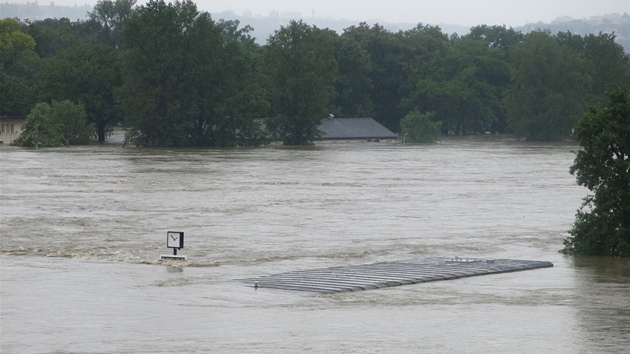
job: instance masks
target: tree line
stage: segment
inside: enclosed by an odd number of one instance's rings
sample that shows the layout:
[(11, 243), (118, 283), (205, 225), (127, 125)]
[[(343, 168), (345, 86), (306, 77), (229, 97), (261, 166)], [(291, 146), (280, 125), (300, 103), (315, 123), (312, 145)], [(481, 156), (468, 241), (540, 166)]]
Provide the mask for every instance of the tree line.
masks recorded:
[[(138, 7), (135, 0), (100, 0), (84, 20), (52, 19), (31, 22), (8, 18), (0, 20), (0, 115), (28, 116), (26, 127), (35, 133), (20, 138), (23, 145), (74, 144), (85, 142), (85, 135), (94, 134), (103, 142), (112, 128), (121, 123), (127, 127), (126, 143), (151, 147), (193, 147), (256, 146), (275, 140), (294, 145), (310, 144), (320, 138), (319, 124), (329, 113), (339, 117), (372, 117), (392, 131), (407, 135), (408, 141), (425, 141), (440, 135), (467, 135), (491, 133), (511, 133), (528, 140), (557, 140), (571, 137), (578, 119), (590, 107), (602, 107), (607, 91), (630, 84), (629, 58), (612, 34), (601, 33), (582, 36), (566, 32), (535, 31), (525, 34), (504, 26), (475, 26), (464, 36), (444, 34), (439, 27), (420, 24), (410, 30), (391, 32), (381, 26), (362, 23), (347, 28), (341, 33), (294, 20), (279, 28), (262, 46), (255, 43), (250, 26), (243, 26), (236, 20), (214, 20), (189, 0), (170, 2), (152, 0)], [(45, 134), (57, 136), (49, 142), (44, 141)], [(255, 118), (265, 118), (264, 130)]]

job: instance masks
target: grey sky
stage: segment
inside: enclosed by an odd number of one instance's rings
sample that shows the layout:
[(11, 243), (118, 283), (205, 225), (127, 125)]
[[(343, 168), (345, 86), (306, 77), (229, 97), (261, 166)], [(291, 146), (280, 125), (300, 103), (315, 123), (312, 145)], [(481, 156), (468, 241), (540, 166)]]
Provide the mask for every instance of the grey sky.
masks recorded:
[[(271, 11), (300, 13), (304, 19), (314, 15), (320, 17), (345, 18), (356, 21), (381, 22), (399, 22), (435, 24), (443, 23), (470, 26), (482, 24), (493, 25), (521, 26), (529, 22), (549, 22), (558, 17), (569, 16), (578, 19), (611, 13), (630, 13), (630, 0), (523, 0), (519, 1), (507, 0), (383, 0), (313, 0), (309, 1), (289, 0), (193, 0), (200, 10), (215, 12), (232, 10), (239, 14), (245, 11), (250, 11), (255, 15), (267, 16)], [(88, 3), (93, 5), (97, 0), (54, 0), (56, 5), (68, 5)], [(146, 0), (138, 0), (138, 4), (146, 3)], [(41, 6), (49, 1), (40, 0)], [(19, 2), (25, 2), (29, 0), (17, 0)], [(7, 0), (14, 3), (16, 0)]]

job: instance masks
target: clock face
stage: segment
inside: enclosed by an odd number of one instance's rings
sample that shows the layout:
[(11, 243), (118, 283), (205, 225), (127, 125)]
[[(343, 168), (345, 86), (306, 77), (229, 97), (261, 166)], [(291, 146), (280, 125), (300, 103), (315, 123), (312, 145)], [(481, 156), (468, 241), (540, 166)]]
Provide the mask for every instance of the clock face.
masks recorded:
[(183, 232), (167, 232), (167, 247), (172, 248), (183, 248)]

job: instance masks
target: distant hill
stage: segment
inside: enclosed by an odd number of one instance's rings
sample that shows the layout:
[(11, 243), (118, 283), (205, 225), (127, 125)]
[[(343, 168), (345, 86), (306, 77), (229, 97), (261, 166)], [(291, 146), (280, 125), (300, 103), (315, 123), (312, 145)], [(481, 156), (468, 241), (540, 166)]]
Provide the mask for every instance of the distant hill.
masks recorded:
[[(292, 14), (271, 13), (270, 16), (254, 16), (246, 14), (240, 16), (231, 11), (211, 13), (212, 18), (216, 20), (220, 19), (231, 20), (239, 20), (242, 25), (249, 25), (255, 29), (253, 35), (256, 39), (256, 43), (264, 44), (270, 35), (271, 35), (282, 26), (286, 26), (292, 19), (300, 19), (298, 14), (291, 16)], [(342, 34), (343, 30), (350, 27), (359, 25), (360, 21), (356, 21), (345, 19), (338, 19), (322, 17), (304, 17), (300, 18), (307, 24), (314, 25), (320, 28), (328, 28)], [(423, 23), (426, 25), (437, 25), (441, 28), (443, 32), (450, 34), (454, 33), (465, 34), (469, 32), (470, 28), (465, 26), (442, 24), (437, 24)], [(392, 23), (378, 22), (378, 24), (390, 31), (394, 32), (411, 29), (418, 25), (415, 23)], [(369, 25), (373, 25), (377, 23), (373, 21), (366, 21)]]
[(630, 16), (626, 13), (622, 14), (608, 14), (600, 16), (592, 16), (587, 19), (574, 19), (570, 17), (560, 17), (550, 23), (546, 23), (540, 22), (528, 24), (514, 29), (526, 33), (540, 29), (549, 29), (551, 33), (564, 32), (568, 31), (574, 34), (583, 35), (605, 33), (614, 33), (616, 36), (616, 42), (624, 47), (626, 53), (630, 53)]
[[(601, 16), (593, 16), (588, 19), (573, 19), (569, 17), (558, 18), (550, 23), (537, 22), (514, 28), (516, 30), (526, 33), (541, 29), (548, 29), (553, 33), (568, 31), (572, 33), (582, 35), (604, 33), (615, 33), (617, 42), (623, 46), (626, 52), (630, 52), (630, 15), (626, 14), (609, 14)], [(87, 13), (92, 11), (93, 7), (87, 4), (79, 6), (55, 6), (52, 0), (49, 6), (40, 6), (37, 2), (17, 3), (0, 3), (0, 18), (10, 17), (34, 21), (49, 18), (67, 18), (73, 21), (87, 19)], [(255, 16), (248, 14), (238, 15), (232, 11), (211, 13), (213, 19), (239, 20), (242, 26), (249, 25), (254, 28), (253, 35), (257, 43), (262, 44), (282, 26), (287, 25), (291, 19), (296, 19), (297, 14), (282, 14), (274, 11), (268, 16)], [(302, 17), (304, 22), (322, 28), (329, 28), (339, 33), (349, 27), (358, 25), (360, 22), (343, 19), (338, 19), (318, 17)], [(444, 33), (451, 34), (456, 33), (461, 36), (469, 33), (470, 27), (450, 24), (423, 23), (427, 25), (438, 25)], [(379, 22), (383, 27), (392, 32), (414, 28), (418, 23), (389, 23)], [(366, 21), (372, 26), (375, 22)]]

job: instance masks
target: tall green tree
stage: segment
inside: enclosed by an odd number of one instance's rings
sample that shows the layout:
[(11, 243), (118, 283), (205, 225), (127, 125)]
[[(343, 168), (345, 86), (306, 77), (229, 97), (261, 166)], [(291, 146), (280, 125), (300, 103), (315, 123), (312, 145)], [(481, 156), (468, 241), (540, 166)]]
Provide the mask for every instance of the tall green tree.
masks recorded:
[(448, 36), (442, 32), (439, 27), (420, 24), (410, 30), (393, 33), (379, 25), (369, 26), (364, 22), (358, 26), (352, 26), (344, 30), (343, 36), (355, 40), (368, 54), (372, 63), (370, 78), (373, 83), (370, 96), (374, 109), (375, 119), (389, 129), (396, 132), (400, 131), (400, 121), (409, 111), (414, 109), (400, 102), (416, 88), (417, 81), (430, 77), (439, 69), (444, 54), (448, 47)]
[(22, 116), (26, 115), (32, 102), (32, 90), (27, 81), (22, 78), (10, 75), (0, 70), (0, 115), (7, 116)]
[(609, 104), (603, 109), (592, 109), (581, 118), (576, 127), (575, 134), (581, 147), (570, 170), (576, 176), (578, 184), (586, 187), (594, 193), (586, 197), (581, 209), (577, 213), (575, 222), (568, 238), (564, 242), (564, 252), (581, 255), (602, 255), (630, 257), (630, 88), (626, 87), (607, 93)]
[(276, 137), (286, 145), (306, 145), (312, 143), (320, 138), (319, 126), (322, 120), (330, 111), (335, 93), (334, 84), (338, 75), (338, 69), (334, 57), (334, 39), (336, 35), (332, 31), (320, 29), (314, 26), (310, 26), (301, 21), (291, 21), (288, 26), (283, 26), (270, 37), (263, 53), (265, 68), (272, 84), (271, 93), (272, 111), (273, 117), (267, 121), (268, 128), (275, 133)]
[(127, 142), (143, 146), (166, 146), (170, 147), (256, 145), (264, 141), (252, 117), (265, 110), (265, 101), (256, 78), (255, 55), (252, 41), (236, 39), (226, 34), (226, 27), (217, 25), (207, 12), (199, 12), (195, 4), (190, 1), (168, 3), (153, 0), (137, 8), (124, 25), (124, 40), (127, 49), (124, 60), (124, 82), (118, 93), (127, 124), (132, 128), (127, 135)]
[(399, 106), (401, 97), (400, 88), (403, 82), (404, 70), (398, 59), (398, 54), (402, 52), (402, 46), (399, 35), (394, 34), (377, 24), (370, 26), (366, 23), (360, 23), (359, 25), (346, 28), (342, 36), (354, 40), (368, 54), (372, 67), (369, 78), (372, 84), (369, 93), (374, 113), (374, 119), (392, 131), (399, 132), (399, 122), (405, 113)]
[(340, 36), (335, 40), (334, 53), (335, 60), (338, 66), (339, 74), (338, 78), (335, 82), (335, 86), (336, 96), (334, 100), (334, 108), (333, 113), (340, 117), (374, 117), (374, 105), (370, 96), (371, 90), (375, 87), (371, 78), (373, 66), (368, 53), (357, 42), (350, 38), (344, 36)]
[(71, 21), (67, 18), (54, 19), (48, 18), (31, 22), (27, 22), (26, 33), (33, 37), (36, 43), (35, 52), (42, 58), (47, 58), (56, 55), (59, 51), (81, 45), (96, 45), (100, 44), (96, 32), (91, 24), (84, 21)]
[[(448, 53), (449, 45), (449, 38), (439, 27), (419, 24), (414, 28), (397, 34), (402, 45), (400, 53), (396, 57), (396, 61), (402, 70), (402, 75), (398, 92), (397, 106), (398, 114), (404, 116), (409, 112), (413, 112), (420, 109), (420, 111), (435, 119), (438, 114), (432, 110), (421, 109), (415, 104), (409, 102), (409, 97), (413, 96), (419, 84), (428, 80), (442, 81), (444, 78), (445, 58)], [(424, 106), (425, 102), (414, 102)], [(400, 122), (401, 117), (396, 118)]]
[(629, 84), (630, 76), (630, 59), (624, 51), (622, 46), (615, 42), (616, 35), (612, 34), (599, 33), (598, 35), (590, 34), (583, 36), (576, 34), (568, 32), (560, 32), (556, 35), (558, 42), (562, 45), (570, 48), (585, 58), (588, 63), (588, 70), (592, 80), (590, 102), (594, 105), (599, 106), (604, 104), (606, 99), (606, 92), (616, 87), (622, 87)]
[(33, 56), (36, 43), (34, 39), (28, 34), (23, 32), (19, 22), (14, 19), (8, 18), (0, 20), (0, 62), (3, 70), (9, 70), (11, 66), (15, 65), (18, 60), (26, 56)]
[(558, 140), (571, 136), (573, 128), (585, 108), (584, 103), (588, 100), (592, 79), (589, 74), (588, 63), (583, 55), (568, 47), (560, 45), (556, 39), (547, 32), (538, 31), (526, 35), (523, 42), (513, 47), (510, 52), (512, 85), (507, 89), (504, 104), (507, 113), (509, 126), (515, 134), (529, 140)]
[(34, 50), (36, 45), (34, 39), (24, 31), (24, 27), (17, 21), (10, 18), (0, 20), (0, 115), (16, 115), (21, 116), (27, 114), (33, 102), (33, 87), (35, 84), (35, 73), (39, 59)]
[(434, 112), (433, 119), (441, 122), (442, 134), (455, 134), (459, 135), (478, 134), (493, 130), (499, 120), (503, 115), (501, 100), (502, 91), (507, 83), (509, 76), (506, 62), (502, 51), (497, 48), (491, 48), (482, 41), (466, 37), (453, 40), (440, 65), (434, 72), (428, 73), (421, 71), (413, 70), (410, 79), (414, 81), (414, 88), (404, 100), (403, 104), (411, 110), (418, 109), (424, 112)]
[(94, 7), (92, 12), (88, 13), (90, 20), (96, 29), (99, 38), (103, 44), (119, 49), (123, 47), (123, 24), (133, 13), (136, 0), (99, 0)]
[[(266, 116), (269, 106), (261, 81), (262, 74), (258, 67), (260, 57), (253, 39), (250, 34), (252, 28), (248, 26), (239, 27), (239, 21), (225, 21), (213, 22), (207, 13), (202, 13), (198, 20), (197, 39), (199, 40), (198, 51), (193, 52), (192, 67), (198, 68), (196, 72), (190, 72), (191, 90), (189, 107), (196, 109), (190, 114), (195, 126), (191, 134), (193, 146), (257, 146), (268, 142), (267, 136), (260, 130), (260, 126), (254, 122), (254, 118)], [(210, 39), (209, 33), (213, 34), (214, 38)]]
[(45, 60), (41, 70), (40, 81), (41, 86), (39, 95), (40, 101), (61, 100), (67, 99), (83, 104), (87, 113), (88, 122), (93, 123), (96, 128), (96, 134), (100, 142), (105, 141), (108, 133), (115, 125), (121, 121), (121, 117), (115, 101), (114, 90), (121, 85), (120, 60), (120, 54), (116, 49), (106, 46), (86, 46), (80, 45), (61, 51), (53, 57)]
[(616, 87), (621, 87), (630, 84), (630, 59), (624, 51), (623, 47), (614, 41), (616, 37), (614, 34), (605, 34), (600, 32), (598, 35), (592, 34), (584, 36), (584, 51), (586, 59), (591, 63), (592, 67), (591, 75), (593, 80), (592, 87), (594, 95), (602, 98), (602, 103), (606, 93)]

